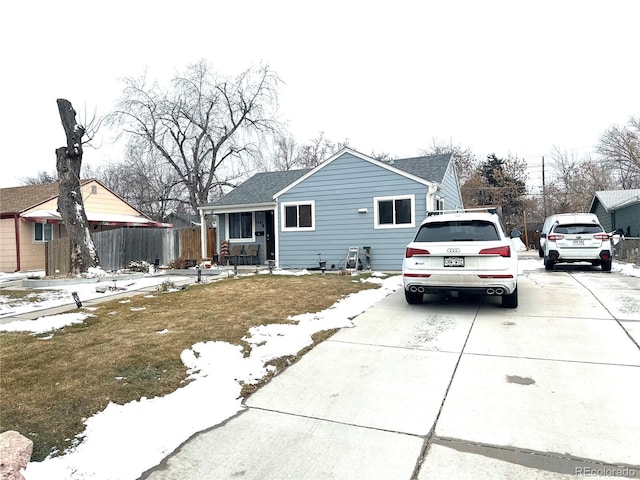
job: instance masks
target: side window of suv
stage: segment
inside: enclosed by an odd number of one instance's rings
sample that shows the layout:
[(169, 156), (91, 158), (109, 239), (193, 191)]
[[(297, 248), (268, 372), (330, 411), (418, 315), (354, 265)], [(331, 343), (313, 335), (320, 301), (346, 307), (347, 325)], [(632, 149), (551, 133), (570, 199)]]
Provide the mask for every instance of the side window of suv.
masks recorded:
[(415, 240), (417, 242), (444, 242), (467, 241), (492, 241), (500, 239), (495, 223), (477, 220), (470, 220), (468, 221), (436, 222), (424, 224), (417, 233)]

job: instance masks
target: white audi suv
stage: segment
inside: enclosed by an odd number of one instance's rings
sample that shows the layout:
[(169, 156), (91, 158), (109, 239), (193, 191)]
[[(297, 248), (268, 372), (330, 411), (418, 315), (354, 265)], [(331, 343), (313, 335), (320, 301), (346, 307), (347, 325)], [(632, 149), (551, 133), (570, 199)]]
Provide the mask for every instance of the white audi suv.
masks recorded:
[(443, 293), (455, 296), (462, 294), (476, 294), (501, 296), (502, 306), (514, 309), (518, 304), (517, 277), (518, 276), (517, 249), (512, 239), (520, 237), (520, 232), (515, 230), (506, 236), (496, 209), (469, 209), (457, 211), (429, 212), (428, 216), (421, 224), (413, 241), (407, 245), (403, 262), (403, 281), (406, 301), (410, 304), (421, 304), (425, 294)]

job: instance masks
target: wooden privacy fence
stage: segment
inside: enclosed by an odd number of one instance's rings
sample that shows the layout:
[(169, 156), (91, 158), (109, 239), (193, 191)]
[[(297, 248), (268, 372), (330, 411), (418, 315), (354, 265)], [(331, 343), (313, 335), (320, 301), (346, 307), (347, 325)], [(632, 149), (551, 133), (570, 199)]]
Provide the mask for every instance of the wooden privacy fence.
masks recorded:
[[(198, 263), (202, 262), (200, 232), (199, 228), (188, 227), (175, 229), (137, 228), (123, 228), (93, 233), (92, 237), (97, 250), (102, 268), (108, 271), (127, 268), (131, 262), (140, 262), (145, 261), (152, 264), (157, 262), (161, 265), (168, 265), (178, 259), (188, 259)], [(69, 270), (70, 249), (68, 236), (50, 241), (47, 245), (46, 275), (66, 275)], [(208, 258), (213, 258), (215, 253), (215, 231), (212, 227), (207, 232), (207, 242)]]

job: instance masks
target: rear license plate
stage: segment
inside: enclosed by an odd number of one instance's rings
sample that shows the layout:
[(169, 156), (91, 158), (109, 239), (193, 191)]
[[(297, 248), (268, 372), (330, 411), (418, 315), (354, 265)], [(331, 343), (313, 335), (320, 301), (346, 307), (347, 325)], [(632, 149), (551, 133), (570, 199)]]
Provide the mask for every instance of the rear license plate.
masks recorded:
[(584, 240), (580, 239), (581, 240), (573, 240), (573, 245), (576, 246), (583, 246), (585, 244)]
[(464, 257), (444, 257), (444, 267), (464, 267)]

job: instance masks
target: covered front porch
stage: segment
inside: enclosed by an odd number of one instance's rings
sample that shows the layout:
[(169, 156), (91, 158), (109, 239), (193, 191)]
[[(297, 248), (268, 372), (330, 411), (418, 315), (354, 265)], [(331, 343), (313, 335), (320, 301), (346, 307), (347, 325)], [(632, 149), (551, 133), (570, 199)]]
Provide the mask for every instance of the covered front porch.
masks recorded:
[(207, 225), (213, 223), (217, 224), (217, 232), (215, 250), (219, 254), (213, 260), (217, 263), (223, 265), (266, 265), (270, 259), (273, 265), (277, 265), (278, 261), (276, 224), (277, 220), (277, 212), (274, 204), (262, 205), (227, 207), (200, 207), (201, 245), (204, 259), (207, 248)]

